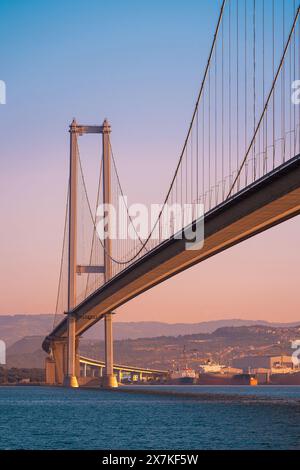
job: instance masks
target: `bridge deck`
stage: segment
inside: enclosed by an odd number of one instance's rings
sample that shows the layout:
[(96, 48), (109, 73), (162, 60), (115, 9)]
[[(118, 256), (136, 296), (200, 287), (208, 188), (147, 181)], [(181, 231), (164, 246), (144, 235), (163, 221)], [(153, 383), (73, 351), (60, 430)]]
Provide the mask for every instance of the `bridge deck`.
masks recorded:
[[(119, 370), (129, 372), (137, 372), (147, 374), (155, 374), (164, 375), (168, 372), (164, 370), (158, 370), (143, 368), (138, 368), (140, 367), (126, 365), (114, 364), (114, 367), (113, 365), (114, 370)], [(105, 368), (105, 363), (104, 361), (96, 360), (80, 356), (80, 360), (79, 358), (80, 363), (98, 367), (102, 367)]]
[[(215, 208), (206, 214), (204, 218), (204, 229), (205, 239), (203, 248), (197, 251), (185, 250), (185, 240), (171, 239), (163, 243), (116, 276), (96, 291), (74, 309), (73, 313), (76, 318), (76, 334), (80, 335), (102, 318), (105, 313), (117, 308), (136, 296), (180, 272), (248, 238), (299, 214), (300, 210), (300, 156), (298, 155)], [(43, 348), (48, 352), (51, 339), (64, 337), (67, 333), (67, 318), (65, 318), (44, 341)]]

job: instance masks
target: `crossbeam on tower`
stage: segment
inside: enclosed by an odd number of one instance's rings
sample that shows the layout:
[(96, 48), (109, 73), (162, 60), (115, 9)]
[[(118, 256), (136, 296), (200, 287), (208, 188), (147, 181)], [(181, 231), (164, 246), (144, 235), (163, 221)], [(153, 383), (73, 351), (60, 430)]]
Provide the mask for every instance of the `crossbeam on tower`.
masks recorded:
[(77, 274), (104, 274), (105, 272), (105, 267), (103, 266), (82, 265), (81, 265), (77, 265), (77, 269), (76, 270)]

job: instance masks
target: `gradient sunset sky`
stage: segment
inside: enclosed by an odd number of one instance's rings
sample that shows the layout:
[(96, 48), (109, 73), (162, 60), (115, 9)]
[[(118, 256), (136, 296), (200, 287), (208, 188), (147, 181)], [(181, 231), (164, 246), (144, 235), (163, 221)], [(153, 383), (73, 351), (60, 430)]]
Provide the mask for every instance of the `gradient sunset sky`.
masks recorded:
[[(160, 202), (171, 179), (187, 129), (207, 58), (220, 5), (220, 0), (119, 0), (59, 1), (43, 2), (36, 0), (0, 0), (1, 79), (7, 84), (7, 104), (0, 107), (0, 176), (1, 196), (0, 203), (1, 225), (0, 314), (54, 312), (58, 278), (68, 174), (68, 126), (74, 116), (83, 124), (101, 124), (106, 116), (112, 125), (112, 141), (120, 175), (125, 191), (131, 200)], [(137, 298), (118, 310), (118, 321), (154, 320), (172, 322), (194, 322), (225, 318), (260, 319), (282, 321), (300, 321), (300, 218), (297, 217), (194, 267)], [(92, 184), (99, 157), (96, 144), (87, 144), (83, 148), (82, 157)]]

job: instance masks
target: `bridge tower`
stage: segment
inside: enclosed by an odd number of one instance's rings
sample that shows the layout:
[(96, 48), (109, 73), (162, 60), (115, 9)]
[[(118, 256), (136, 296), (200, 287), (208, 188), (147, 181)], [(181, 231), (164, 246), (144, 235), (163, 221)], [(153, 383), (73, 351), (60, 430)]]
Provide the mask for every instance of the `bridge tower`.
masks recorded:
[[(117, 380), (113, 372), (113, 345), (112, 322), (112, 312), (106, 312), (105, 317), (105, 374), (103, 377), (103, 386), (106, 388), (114, 388), (118, 386)], [(106, 119), (103, 124), (102, 134), (103, 138), (103, 198), (104, 204), (111, 204), (111, 156), (110, 137), (111, 127)], [(111, 247), (111, 243), (109, 229), (110, 223), (109, 219), (110, 215), (108, 211), (108, 235), (104, 241), (104, 270), (105, 282), (110, 280), (112, 273), (111, 258), (110, 256), (112, 252)]]
[(64, 378), (64, 386), (78, 388), (78, 383), (75, 370), (76, 348), (76, 322), (74, 317), (71, 312), (76, 304), (76, 281), (77, 259), (77, 188), (78, 166), (77, 137), (77, 124), (74, 118), (70, 126), (70, 166), (69, 189), (69, 241), (68, 264), (68, 326), (67, 349), (67, 372)]
[[(104, 204), (111, 204), (111, 165), (110, 136), (111, 128), (106, 119), (101, 126), (86, 126), (78, 125), (74, 118), (70, 127), (70, 177), (69, 216), (69, 245), (68, 268), (68, 321), (67, 344), (67, 353), (66, 370), (63, 383), (66, 387), (78, 388), (78, 381), (76, 376), (76, 372), (80, 368), (76, 367), (76, 363), (78, 340), (76, 337), (76, 320), (72, 312), (76, 305), (76, 281), (77, 273), (96, 273), (103, 272), (105, 277), (105, 283), (111, 278), (111, 241), (108, 235), (104, 241), (104, 266), (78, 266), (77, 261), (77, 193), (78, 171), (78, 155), (77, 140), (78, 136), (85, 134), (102, 134), (103, 162), (103, 200)], [(113, 346), (112, 323), (112, 312), (107, 312), (104, 317), (105, 325), (105, 374), (103, 378), (103, 386), (108, 389), (119, 386), (113, 372)]]

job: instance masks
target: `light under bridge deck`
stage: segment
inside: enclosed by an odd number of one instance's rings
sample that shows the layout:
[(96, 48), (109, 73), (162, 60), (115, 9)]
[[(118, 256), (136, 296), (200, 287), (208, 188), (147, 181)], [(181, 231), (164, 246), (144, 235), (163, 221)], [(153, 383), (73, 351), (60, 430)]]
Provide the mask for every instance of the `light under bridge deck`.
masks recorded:
[[(204, 260), (278, 224), (300, 214), (300, 156), (298, 155), (255, 182), (212, 210), (206, 213), (204, 217), (204, 247), (200, 250), (185, 250), (185, 241), (173, 238), (163, 243), (125, 269), (96, 291), (75, 308), (72, 312), (76, 319), (76, 335), (80, 336), (107, 313), (121, 306), (133, 298), (167, 279)], [(49, 352), (51, 341), (67, 337), (67, 315), (43, 342), (43, 349)]]

